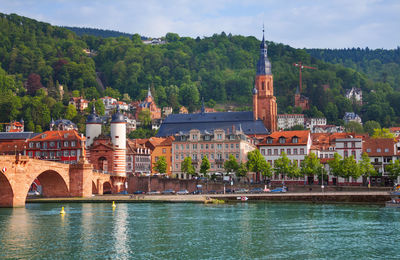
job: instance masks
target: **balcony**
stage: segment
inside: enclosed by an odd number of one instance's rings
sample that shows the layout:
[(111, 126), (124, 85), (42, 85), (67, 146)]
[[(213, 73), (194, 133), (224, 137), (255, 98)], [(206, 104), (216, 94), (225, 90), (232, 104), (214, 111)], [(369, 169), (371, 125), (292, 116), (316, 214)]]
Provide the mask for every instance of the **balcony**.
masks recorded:
[(215, 159), (215, 163), (218, 164), (223, 164), (224, 163), (224, 159), (220, 158), (219, 159)]

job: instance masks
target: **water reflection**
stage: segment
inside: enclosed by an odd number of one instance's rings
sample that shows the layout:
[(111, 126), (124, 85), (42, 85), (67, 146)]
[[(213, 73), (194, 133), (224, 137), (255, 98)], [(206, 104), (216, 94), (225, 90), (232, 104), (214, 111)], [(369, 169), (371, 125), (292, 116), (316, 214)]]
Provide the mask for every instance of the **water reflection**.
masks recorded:
[(59, 214), (61, 206), (57, 204), (28, 204), (26, 208), (12, 209), (0, 209), (0, 259), (7, 258), (25, 259), (29, 258), (70, 259), (117, 258), (165, 259), (264, 258), (297, 258), (301, 259), (330, 258), (399, 258), (397, 243), (400, 238), (400, 211), (376, 207), (332, 205), (261, 203), (245, 203), (226, 205), (178, 204), (130, 204), (118, 203), (114, 212), (110, 203), (88, 204), (71, 204), (64, 205), (67, 213), (64, 217)]

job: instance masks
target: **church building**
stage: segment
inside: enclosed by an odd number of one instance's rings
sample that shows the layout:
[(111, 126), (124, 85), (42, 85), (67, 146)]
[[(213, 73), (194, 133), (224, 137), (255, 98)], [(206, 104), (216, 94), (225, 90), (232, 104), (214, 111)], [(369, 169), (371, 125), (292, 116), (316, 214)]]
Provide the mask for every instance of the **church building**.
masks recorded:
[(171, 114), (162, 123), (156, 137), (164, 137), (189, 133), (191, 129), (196, 129), (202, 132), (206, 131), (211, 132), (217, 129), (231, 129), (232, 127), (243, 130), (244, 134), (249, 135), (264, 135), (277, 130), (277, 107), (276, 98), (273, 92), (273, 77), (271, 69), (271, 64), (268, 58), (267, 51), (267, 45), (264, 39), (264, 32), (263, 37), (260, 47), (260, 55), (257, 65), (255, 83), (253, 91), (253, 111), (243, 112), (228, 112), (206, 113), (203, 105), (200, 113), (186, 114)]

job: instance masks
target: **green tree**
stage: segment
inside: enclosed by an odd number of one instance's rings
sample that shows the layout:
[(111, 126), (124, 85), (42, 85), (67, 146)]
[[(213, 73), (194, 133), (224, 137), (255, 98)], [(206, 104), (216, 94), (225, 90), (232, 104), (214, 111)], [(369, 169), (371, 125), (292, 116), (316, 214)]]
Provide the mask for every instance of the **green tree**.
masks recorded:
[(203, 176), (207, 176), (207, 173), (210, 168), (210, 163), (207, 157), (208, 156), (203, 156), (200, 168), (200, 173), (204, 174), (203, 175)]
[(349, 157), (344, 158), (342, 162), (342, 168), (343, 176), (341, 176), (345, 178), (349, 178), (351, 177), (355, 179), (359, 178), (361, 175), (360, 168), (353, 156), (349, 156)]
[(280, 174), (284, 177), (282, 178), (283, 180), (285, 176), (292, 177), (297, 177), (299, 174), (299, 170), (297, 166), (291, 162), (289, 158), (287, 157), (286, 153), (282, 152), (281, 157), (274, 161), (274, 171), (276, 174)]
[(323, 168), (323, 166), (318, 158), (315, 153), (310, 153), (304, 157), (304, 159), (301, 164), (301, 166), (300, 173), (304, 176), (313, 176), (321, 172)]
[(264, 157), (263, 157), (258, 149), (255, 149), (247, 154), (248, 161), (247, 162), (247, 167), (249, 170), (258, 174), (259, 173), (264, 176), (268, 176), (270, 173), (272, 177), (272, 173), (270, 169), (269, 170), (270, 166), (266, 161)]
[(165, 156), (160, 156), (156, 162), (154, 163), (153, 164), (153, 169), (159, 173), (166, 173), (167, 168), (167, 164)]
[(389, 176), (392, 180), (397, 180), (400, 175), (400, 161), (398, 160), (394, 161), (396, 162), (391, 162), (390, 164), (386, 166), (385, 170), (388, 172)]
[(364, 127), (364, 129), (371, 137), (374, 133), (374, 129), (381, 129), (381, 127), (379, 123), (379, 122), (371, 120), (366, 122), (365, 121)]
[(67, 106), (65, 113), (65, 119), (71, 120), (77, 115), (77, 111), (75, 106), (71, 104)]
[(238, 168), (236, 172), (236, 176), (239, 178), (242, 177), (246, 177), (247, 175), (248, 170), (245, 163), (240, 163)]
[(183, 173), (185, 173), (189, 175), (195, 175), (195, 169), (193, 165), (192, 166), (192, 161), (191, 157), (185, 157), (184, 161), (182, 161), (181, 165), (181, 169)]
[(72, 92), (72, 96), (75, 97), (80, 97), (80, 93), (79, 90), (73, 90)]
[(345, 128), (346, 132), (348, 132), (363, 133), (364, 131), (363, 126), (359, 123), (357, 122), (351, 121), (346, 124), (345, 123)]
[(370, 164), (370, 159), (367, 153), (364, 152), (362, 155), (362, 159), (359, 163), (360, 174), (363, 176), (368, 177), (377, 175), (375, 169), (371, 163)]
[(335, 176), (340, 177), (338, 176), (342, 176), (342, 167), (343, 169), (342, 162), (342, 158), (338, 153), (334, 153), (334, 157), (332, 160), (328, 161), (328, 164), (330, 169), (330, 173)]
[(121, 95), (119, 91), (110, 87), (107, 87), (104, 92), (104, 95), (107, 96), (112, 97), (116, 99), (120, 99)]
[(237, 162), (235, 157), (231, 154), (228, 160), (224, 162), (224, 168), (227, 173), (235, 172), (238, 170), (239, 166), (238, 162)]
[(391, 131), (387, 128), (381, 128), (383, 129), (378, 128), (376, 129), (374, 129), (373, 133), (372, 138), (389, 138), (394, 139), (395, 137), (396, 136), (392, 133), (389, 132)]
[(149, 109), (144, 109), (140, 111), (138, 115), (138, 121), (140, 121), (141, 122), (143, 126), (149, 126), (151, 124), (151, 120), (150, 111)]

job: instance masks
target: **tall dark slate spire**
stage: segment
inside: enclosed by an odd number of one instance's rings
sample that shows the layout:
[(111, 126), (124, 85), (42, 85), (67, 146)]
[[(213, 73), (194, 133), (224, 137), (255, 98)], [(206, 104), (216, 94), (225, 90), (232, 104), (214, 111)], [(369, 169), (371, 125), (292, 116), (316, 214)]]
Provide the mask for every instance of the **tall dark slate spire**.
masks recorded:
[(268, 58), (267, 51), (267, 45), (265, 41), (264, 34), (264, 27), (263, 30), (263, 36), (262, 41), (260, 45), (260, 56), (257, 65), (257, 75), (270, 75), (272, 74), (271, 69), (271, 64)]

